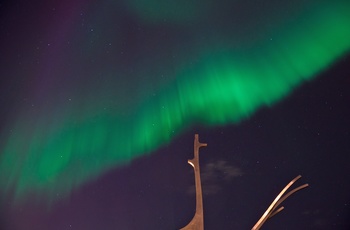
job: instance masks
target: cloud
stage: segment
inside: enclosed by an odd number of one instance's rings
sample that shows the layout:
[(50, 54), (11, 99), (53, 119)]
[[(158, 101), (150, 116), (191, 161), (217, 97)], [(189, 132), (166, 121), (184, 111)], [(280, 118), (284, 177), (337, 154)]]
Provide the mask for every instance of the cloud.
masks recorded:
[[(242, 176), (244, 174), (240, 168), (230, 165), (227, 161), (223, 160), (217, 160), (217, 161), (209, 163), (201, 167), (201, 175), (202, 189), (203, 195), (212, 195), (217, 193), (221, 190), (223, 185), (231, 182), (234, 178)], [(188, 188), (188, 194), (195, 194), (195, 186), (194, 184)]]

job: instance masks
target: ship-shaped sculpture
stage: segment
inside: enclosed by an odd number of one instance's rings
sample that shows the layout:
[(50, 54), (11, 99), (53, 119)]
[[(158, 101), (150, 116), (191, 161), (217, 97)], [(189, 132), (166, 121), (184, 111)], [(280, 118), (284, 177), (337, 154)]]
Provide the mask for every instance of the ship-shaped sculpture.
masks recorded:
[[(191, 221), (184, 227), (179, 230), (204, 230), (203, 202), (202, 193), (201, 181), (200, 176), (199, 153), (199, 148), (207, 146), (207, 143), (200, 143), (198, 134), (195, 134), (194, 143), (194, 158), (187, 161), (194, 169), (195, 178), (196, 200), (196, 209), (195, 214)], [(291, 195), (296, 192), (304, 188), (308, 187), (308, 184), (305, 184), (298, 187), (285, 194), (290, 187), (299, 179), (301, 178), (300, 174), (287, 184), (274, 200), (262, 216), (258, 221), (253, 227), (252, 230), (259, 230), (266, 221), (284, 209), (284, 206), (279, 207), (280, 204)]]
[(194, 169), (195, 178), (196, 200), (196, 211), (194, 216), (190, 223), (185, 226), (185, 227), (181, 228), (181, 230), (203, 230), (204, 228), (203, 208), (202, 191), (200, 175), (199, 156), (199, 147), (203, 147), (208, 145), (205, 143), (200, 143), (199, 141), (198, 134), (195, 134), (194, 145), (194, 158), (190, 160), (188, 160), (188, 162)]

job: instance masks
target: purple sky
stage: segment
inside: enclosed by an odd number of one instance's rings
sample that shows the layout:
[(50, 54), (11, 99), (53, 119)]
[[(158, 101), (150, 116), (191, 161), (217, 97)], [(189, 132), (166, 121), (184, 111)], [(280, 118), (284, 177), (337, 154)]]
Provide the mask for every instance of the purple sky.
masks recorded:
[[(193, 134), (198, 133), (201, 142), (208, 143), (208, 147), (200, 149), (200, 162), (202, 173), (205, 229), (250, 229), (260, 217), (275, 197), (286, 184), (299, 174), (303, 176), (296, 185), (309, 183), (310, 187), (295, 194), (284, 202), (285, 210), (267, 222), (262, 229), (303, 229), (307, 230), (350, 229), (350, 185), (349, 181), (350, 165), (350, 57), (344, 57), (314, 81), (304, 84), (283, 101), (270, 108), (265, 108), (240, 124), (211, 128), (196, 126), (187, 130), (168, 145), (151, 154), (137, 159), (130, 164), (113, 170), (91, 182), (77, 189), (67, 198), (63, 198), (57, 192), (57, 199), (50, 208), (39, 199), (32, 199), (24, 203), (14, 204), (8, 196), (0, 196), (0, 230), (73, 230), (119, 229), (123, 230), (154, 229), (178, 229), (186, 225), (194, 215), (195, 207), (195, 197), (193, 193), (194, 176), (192, 167), (186, 161), (193, 157)], [(66, 9), (66, 15), (55, 15), (53, 11), (44, 11), (53, 8), (49, 3), (32, 3), (20, 1), (14, 3), (0, 3), (0, 32), (2, 60), (0, 62), (0, 129), (7, 129), (8, 121), (25, 102), (16, 100), (28, 94), (39, 97), (44, 94), (41, 90), (55, 90), (55, 79), (46, 78), (43, 82), (41, 75), (50, 76), (51, 64), (60, 58), (62, 47), (66, 48), (69, 44), (57, 42), (74, 32), (74, 28), (70, 27), (69, 20), (76, 20), (71, 12), (81, 11), (98, 6), (92, 3), (86, 4), (83, 0), (72, 4), (68, 1), (59, 3), (57, 7)], [(52, 34), (40, 35), (40, 27), (52, 27)], [(21, 78), (25, 72), (31, 72), (36, 77), (25, 79)], [(47, 63), (45, 68), (34, 67), (38, 61)], [(32, 27), (22, 27), (26, 20), (32, 21)], [(42, 51), (34, 55), (36, 47)], [(23, 63), (23, 68), (18, 68), (19, 62)], [(7, 141), (0, 138), (0, 145)]]

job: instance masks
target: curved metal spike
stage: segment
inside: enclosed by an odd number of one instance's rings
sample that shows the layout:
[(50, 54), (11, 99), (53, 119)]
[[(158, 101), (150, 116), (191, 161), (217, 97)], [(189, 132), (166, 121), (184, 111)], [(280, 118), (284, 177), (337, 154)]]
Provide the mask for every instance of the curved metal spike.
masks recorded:
[(260, 229), (262, 225), (266, 222), (266, 220), (272, 217), (284, 209), (284, 207), (281, 207), (279, 208), (275, 211), (276, 208), (286, 199), (291, 195), (296, 192), (308, 186), (308, 184), (305, 184), (298, 187), (289, 192), (285, 195), (283, 197), (283, 195), (297, 180), (301, 178), (301, 175), (299, 175), (296, 177), (286, 185), (282, 191), (281, 191), (268, 208), (262, 216), (258, 221), (253, 227), (252, 230), (256, 230)]

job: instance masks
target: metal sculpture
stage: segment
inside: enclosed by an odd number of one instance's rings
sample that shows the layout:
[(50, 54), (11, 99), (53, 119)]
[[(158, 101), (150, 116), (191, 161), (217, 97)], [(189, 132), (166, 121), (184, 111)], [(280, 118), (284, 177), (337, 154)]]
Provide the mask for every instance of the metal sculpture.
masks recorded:
[[(202, 193), (201, 181), (200, 177), (199, 154), (199, 148), (208, 145), (205, 143), (200, 143), (199, 141), (198, 134), (195, 134), (194, 143), (194, 158), (187, 161), (194, 169), (195, 178), (196, 200), (196, 211), (194, 216), (190, 222), (184, 227), (179, 230), (204, 230), (203, 204)], [(304, 188), (308, 187), (308, 184), (305, 184), (298, 187), (283, 195), (297, 180), (301, 178), (299, 174), (298, 176), (288, 183), (271, 204), (262, 216), (258, 221), (253, 227), (252, 230), (259, 230), (266, 221), (268, 219), (272, 217), (284, 209), (284, 207), (282, 206), (278, 208), (279, 205), (292, 194)]]
[[(283, 197), (283, 195), (297, 180), (301, 178), (301, 175), (299, 175), (296, 177), (285, 186), (284, 188), (278, 195), (265, 212), (259, 220), (253, 227), (252, 230), (256, 230), (260, 229), (262, 225), (266, 222), (266, 220), (272, 217), (284, 209), (284, 208), (282, 205), (279, 209), (278, 207), (281, 203), (291, 195), (296, 192), (308, 186), (308, 184), (305, 184), (298, 187), (294, 189), (285, 195)], [(275, 209), (278, 208), (277, 210)]]
[(181, 230), (203, 230), (204, 228), (203, 208), (202, 193), (200, 174), (199, 157), (199, 147), (203, 147), (208, 145), (205, 143), (200, 143), (198, 138), (198, 134), (195, 134), (194, 145), (194, 158), (190, 160), (188, 160), (188, 162), (194, 169), (195, 178), (196, 200), (196, 211), (194, 216), (190, 223), (185, 226), (185, 227), (181, 228)]

